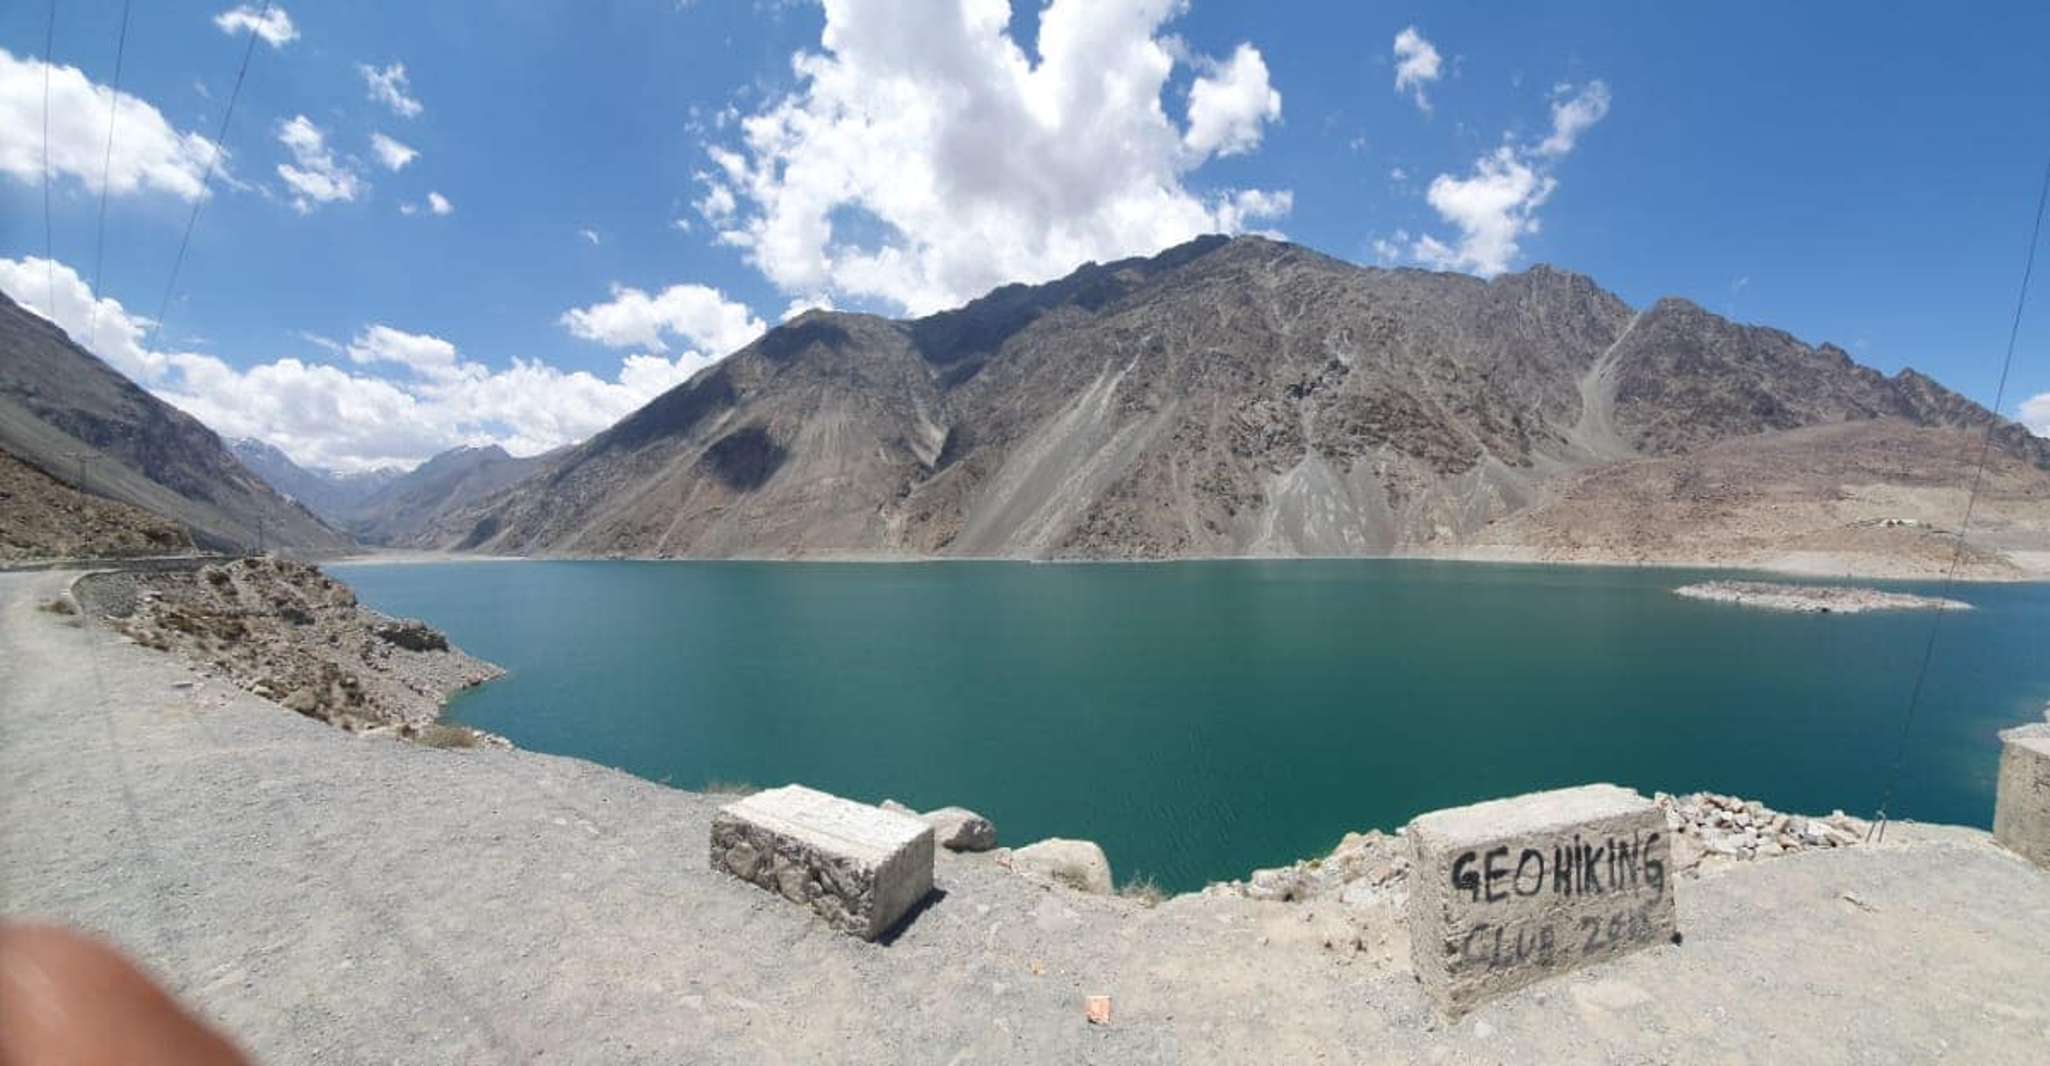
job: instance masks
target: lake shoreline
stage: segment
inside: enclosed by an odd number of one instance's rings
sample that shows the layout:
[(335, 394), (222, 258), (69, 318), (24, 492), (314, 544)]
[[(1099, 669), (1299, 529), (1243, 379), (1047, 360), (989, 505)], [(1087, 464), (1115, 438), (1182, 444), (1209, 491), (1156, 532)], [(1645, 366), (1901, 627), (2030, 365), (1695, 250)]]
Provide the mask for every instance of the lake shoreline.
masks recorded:
[[(321, 560), (324, 566), (405, 566), (499, 562), (614, 562), (655, 563), (922, 566), (971, 563), (1031, 566), (1166, 566), (1231, 562), (1257, 563), (1414, 562), (1579, 569), (1616, 569), (1638, 571), (1710, 571), (1757, 574), (1822, 581), (1860, 580), (1923, 583), (1945, 582), (1945, 572), (1909, 569), (1873, 558), (1837, 555), (1782, 557), (1763, 561), (1716, 559), (1667, 559), (1649, 560), (1540, 558), (1534, 553), (1476, 548), (1453, 552), (1331, 556), (1188, 556), (1160, 559), (1083, 558), (1033, 558), (1013, 556), (944, 556), (883, 553), (822, 553), (799, 557), (746, 555), (699, 557), (564, 554), (492, 555), (405, 549), (375, 550)], [(1958, 583), (1994, 585), (2050, 584), (2050, 557), (2038, 563), (2033, 552), (2028, 554), (2030, 565), (2016, 574), (1989, 574), (1967, 570), (1948, 579)]]

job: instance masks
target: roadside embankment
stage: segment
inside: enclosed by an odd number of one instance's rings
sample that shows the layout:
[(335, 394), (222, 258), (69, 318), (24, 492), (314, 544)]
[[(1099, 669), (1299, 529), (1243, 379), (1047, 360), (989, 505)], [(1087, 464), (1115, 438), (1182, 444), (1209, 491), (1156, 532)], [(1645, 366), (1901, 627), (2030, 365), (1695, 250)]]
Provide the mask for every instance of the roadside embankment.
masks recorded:
[(351, 589), (308, 564), (265, 556), (217, 561), (187, 569), (105, 571), (82, 576), (70, 591), (80, 608), (138, 645), (180, 657), (206, 675), (217, 676), (299, 714), (351, 731), (385, 729), (442, 743), (475, 743), (483, 733), (434, 725), (449, 695), (503, 674), (497, 666), (472, 658), (450, 644), (444, 635), (418, 621), (390, 618), (360, 605)]

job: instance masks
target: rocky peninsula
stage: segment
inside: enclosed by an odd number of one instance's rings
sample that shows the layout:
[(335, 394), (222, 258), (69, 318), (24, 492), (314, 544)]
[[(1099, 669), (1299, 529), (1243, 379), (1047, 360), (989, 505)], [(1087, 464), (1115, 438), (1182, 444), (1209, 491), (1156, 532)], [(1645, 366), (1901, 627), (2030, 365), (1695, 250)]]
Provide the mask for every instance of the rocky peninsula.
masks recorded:
[(1878, 611), (1920, 610), (1971, 610), (1971, 604), (1959, 600), (1889, 592), (1869, 588), (1803, 585), (1731, 580), (1692, 584), (1675, 589), (1675, 594), (1687, 598), (1753, 608), (1801, 613), (1848, 614)]
[(417, 620), (393, 619), (359, 604), (354, 591), (309, 564), (271, 557), (248, 557), (174, 570), (113, 570), (85, 575), (65, 599), (137, 645), (179, 656), (205, 677), (217, 677), (286, 709), (350, 732), (386, 731), (435, 744), (458, 746), (505, 741), (465, 727), (437, 723), (443, 706), (452, 694), (502, 675), (503, 669), (465, 654), (438, 631)]

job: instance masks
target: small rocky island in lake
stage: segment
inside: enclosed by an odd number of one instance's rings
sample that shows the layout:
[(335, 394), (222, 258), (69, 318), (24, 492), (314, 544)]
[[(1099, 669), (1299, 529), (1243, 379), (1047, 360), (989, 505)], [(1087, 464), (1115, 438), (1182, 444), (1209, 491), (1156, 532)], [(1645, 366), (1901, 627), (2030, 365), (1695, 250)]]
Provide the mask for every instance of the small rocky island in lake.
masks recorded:
[(1811, 613), (1852, 613), (1899, 610), (1970, 610), (1972, 605), (1958, 600), (1887, 592), (1870, 588), (1810, 586), (1748, 581), (1712, 581), (1679, 587), (1675, 594), (1689, 598), (1765, 609)]

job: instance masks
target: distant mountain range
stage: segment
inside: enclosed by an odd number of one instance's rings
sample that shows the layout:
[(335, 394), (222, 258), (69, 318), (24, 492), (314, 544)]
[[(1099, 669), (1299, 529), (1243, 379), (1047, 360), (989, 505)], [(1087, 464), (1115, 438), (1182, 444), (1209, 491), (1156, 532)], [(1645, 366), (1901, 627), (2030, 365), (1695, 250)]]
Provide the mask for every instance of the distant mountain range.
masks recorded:
[[(802, 314), (504, 490), (446, 513), (409, 542), (417, 546), (514, 553), (642, 556), (1152, 558), (1420, 553), (1645, 561), (1769, 561), (1778, 541), (1806, 550), (1931, 559), (1930, 530), (1957, 517), (1976, 430), (1995, 424), (1996, 461), (1981, 521), (2028, 548), (2050, 528), (2050, 444), (1911, 370), (1890, 377), (1773, 329), (1735, 324), (1675, 298), (1636, 310), (1584, 277), (1543, 266), (1485, 281), (1459, 274), (1361, 268), (1282, 241), (1209, 237), (1145, 258), (1084, 267), (1052, 284), (1003, 287), (959, 309), (909, 321), (830, 311)], [(1622, 531), (1575, 517), (1616, 510), (1627, 493), (1638, 528)], [(1778, 435), (1850, 423), (1873, 427), (1867, 434), (1810, 433), (1790, 452)], [(1769, 483), (1710, 483), (1734, 472)], [(1720, 500), (1726, 513), (1700, 514), (1702, 500)], [(1643, 477), (1589, 477), (1643, 467)]]
[(71, 341), (61, 330), (0, 294), (0, 449), (50, 478), (94, 496), (125, 503), (189, 531), (191, 543), (209, 550), (254, 550), (258, 545), (303, 552), (331, 552), (348, 548), (350, 541), (305, 508), (285, 498), (243, 465), (212, 430), (155, 397)]
[[(0, 375), (0, 444), (53, 475), (83, 442), (111, 459), (104, 492), (192, 525), (197, 537), (246, 536), (259, 513), (282, 544), (335, 546), (340, 528), (362, 543), (511, 554), (754, 557), (1157, 558), (1416, 554), (1515, 559), (1813, 566), (1911, 574), (1941, 570), (1984, 431), (1995, 443), (1974, 522), (1973, 570), (1986, 576), (2050, 575), (2050, 444), (1910, 369), (1890, 377), (1777, 330), (1733, 323), (1677, 298), (1635, 309), (1582, 276), (1544, 266), (1495, 278), (1358, 267), (1282, 241), (1211, 236), (1147, 257), (1086, 266), (1047, 285), (1008, 285), (958, 309), (912, 320), (816, 310), (792, 319), (580, 445), (521, 459), (495, 447), (454, 449), (410, 472), (346, 477), (301, 469), (273, 447), (241, 441), (237, 463), (210, 433), (142, 392), (11, 303), (0, 309), (0, 345), (13, 357)], [(262, 486), (245, 464), (328, 522)]]
[(458, 447), (435, 456), (411, 471), (388, 467), (353, 474), (301, 467), (279, 449), (263, 441), (246, 438), (233, 442), (233, 449), (246, 465), (283, 493), (303, 503), (330, 524), (373, 546), (401, 543), (417, 537), (445, 511), (467, 505), (529, 475), (550, 457), (515, 458), (496, 445)]
[(283, 494), (304, 505), (332, 525), (340, 525), (340, 519), (365, 499), (404, 474), (402, 468), (390, 467), (350, 473), (300, 466), (279, 448), (255, 438), (241, 438), (228, 441), (230, 449), (245, 466)]

